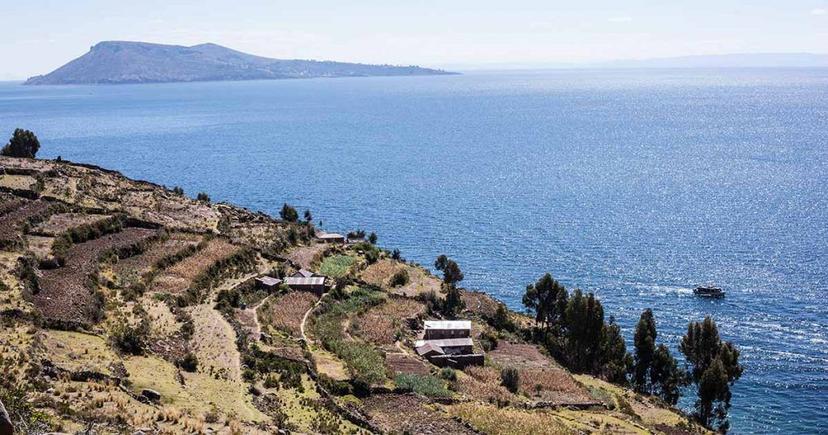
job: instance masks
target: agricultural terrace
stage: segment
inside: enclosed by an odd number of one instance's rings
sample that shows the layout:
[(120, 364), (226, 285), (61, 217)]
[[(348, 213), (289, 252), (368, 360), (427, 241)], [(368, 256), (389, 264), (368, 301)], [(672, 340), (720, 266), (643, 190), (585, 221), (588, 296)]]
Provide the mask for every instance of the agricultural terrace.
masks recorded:
[(195, 280), (205, 273), (218, 262), (230, 257), (239, 252), (243, 248), (232, 244), (221, 238), (214, 238), (206, 242), (202, 248), (192, 255), (185, 258), (166, 269), (152, 282), (151, 292), (174, 294), (173, 295), (181, 294), (193, 286)]
[(141, 254), (118, 261), (119, 262), (112, 267), (117, 276), (123, 280), (134, 279), (140, 277), (156, 268), (164, 259), (174, 256), (182, 255), (185, 250), (194, 248), (201, 240), (203, 236), (187, 233), (172, 233), (166, 238), (154, 244)]
[(341, 299), (326, 298), (317, 311), (313, 319), (312, 330), (313, 334), (326, 350), (331, 352), (344, 362), (352, 378), (356, 381), (366, 385), (380, 384), (386, 381), (384, 358), (383, 354), (372, 345), (353, 338), (345, 332), (344, 324), (349, 318), (385, 301), (386, 296), (381, 292), (358, 287), (347, 289)]
[(315, 304), (318, 299), (312, 292), (292, 291), (276, 296), (272, 296), (263, 302), (257, 310), (259, 322), (264, 326), (268, 326), (287, 334), (295, 338), (301, 338), (301, 333), (300, 329), (302, 321), (306, 312)]
[(86, 225), (93, 225), (99, 223), (104, 220), (113, 218), (109, 215), (73, 213), (59, 213), (49, 216), (49, 218), (32, 228), (28, 233), (44, 236), (57, 236), (74, 228)]
[(404, 337), (413, 335), (412, 322), (416, 324), (417, 320), (425, 315), (426, 309), (424, 304), (413, 299), (395, 298), (389, 298), (386, 302), (372, 307), (355, 317), (351, 324), (350, 333), (361, 338), (366, 341), (375, 345), (394, 351), (394, 343)]
[[(438, 294), (442, 291), (440, 279), (429, 274), (422, 268), (410, 265), (391, 259), (381, 259), (364, 269), (360, 275), (360, 279), (370, 284), (380, 287), (388, 288), (390, 293), (408, 297), (415, 297), (422, 294), (433, 292)], [(407, 278), (406, 284), (394, 286), (392, 282), (393, 277), (399, 272), (404, 272)]]
[(87, 324), (98, 322), (101, 318), (104, 301), (96, 286), (99, 259), (102, 255), (115, 250), (126, 249), (158, 236), (158, 231), (140, 228), (127, 228), (120, 232), (71, 246), (67, 252), (65, 266), (43, 271), (43, 275), (39, 282), (40, 291), (34, 295), (34, 303), (46, 319)]
[(338, 254), (324, 258), (319, 268), (319, 274), (329, 277), (336, 278), (347, 276), (351, 269), (351, 268), (357, 261), (355, 257), (347, 255)]

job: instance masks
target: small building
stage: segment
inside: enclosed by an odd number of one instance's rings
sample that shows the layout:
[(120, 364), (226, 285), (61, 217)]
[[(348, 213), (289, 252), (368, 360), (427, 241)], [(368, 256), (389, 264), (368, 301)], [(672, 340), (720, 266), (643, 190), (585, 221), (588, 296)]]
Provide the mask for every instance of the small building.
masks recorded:
[(424, 340), (434, 340), (445, 339), (466, 338), (471, 337), (471, 322), (467, 320), (448, 321), (446, 320), (432, 320), (424, 322), (425, 333), (424, 334)]
[(274, 277), (268, 276), (263, 276), (255, 279), (258, 287), (265, 290), (270, 291), (275, 291), (279, 286), (282, 282), (282, 280)]
[(317, 277), (321, 277), (322, 275), (317, 274), (306, 269), (300, 269), (289, 276), (296, 278), (304, 278)]
[(325, 276), (298, 277), (292, 276), (285, 279), (285, 284), (293, 290), (311, 292), (321, 296), (325, 291)]
[(345, 243), (346, 239), (343, 235), (335, 233), (321, 233), (317, 234), (317, 238), (322, 241), (328, 243)]
[(449, 355), (458, 355), (471, 354), (473, 351), (473, 343), (472, 338), (469, 337), (465, 338), (439, 339), (431, 340), (418, 340), (415, 344), (415, 348), (418, 354), (422, 356), (428, 356), (425, 354), (436, 351), (438, 354)]

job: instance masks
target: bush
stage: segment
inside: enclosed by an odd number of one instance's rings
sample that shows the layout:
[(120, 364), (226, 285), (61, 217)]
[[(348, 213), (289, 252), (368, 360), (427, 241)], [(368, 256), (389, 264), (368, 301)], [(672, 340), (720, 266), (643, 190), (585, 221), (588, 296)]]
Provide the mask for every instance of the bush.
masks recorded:
[(480, 342), (483, 349), (488, 352), (497, 348), (498, 342), (498, 337), (496, 334), (489, 331), (484, 331), (480, 337)]
[(34, 158), (40, 147), (39, 141), (35, 134), (31, 131), (17, 128), (14, 131), (9, 143), (4, 146), (0, 152), (2, 155), (6, 156), (22, 158)]
[(409, 391), (429, 397), (447, 397), (451, 396), (451, 392), (446, 388), (444, 382), (434, 376), (428, 375), (406, 374), (398, 374), (395, 379), (396, 387), (403, 391)]
[(284, 203), (282, 208), (280, 212), (280, 216), (284, 221), (291, 222), (297, 222), (299, 217), (298, 213), (295, 208), (286, 203)]
[(182, 359), (178, 361), (178, 365), (184, 370), (188, 372), (196, 372), (198, 365), (198, 360), (196, 356), (192, 352), (188, 352)]
[(207, 193), (203, 192), (201, 192), (197, 194), (197, 201), (209, 203), (211, 202), (211, 198), (210, 197)]
[(501, 375), (502, 385), (510, 391), (510, 392), (515, 393), (518, 391), (520, 383), (519, 374), (518, 369), (511, 367), (506, 367), (501, 370)]
[(136, 328), (129, 325), (124, 321), (115, 327), (112, 332), (111, 337), (114, 345), (122, 352), (134, 355), (142, 355), (146, 348), (149, 335), (149, 323), (147, 319), (143, 319)]
[(407, 269), (401, 269), (394, 274), (391, 278), (389, 284), (392, 287), (400, 287), (408, 284), (410, 278)]
[(440, 377), (445, 380), (450, 381), (456, 381), (457, 377), (455, 370), (449, 367), (445, 367), (441, 369), (440, 373)]

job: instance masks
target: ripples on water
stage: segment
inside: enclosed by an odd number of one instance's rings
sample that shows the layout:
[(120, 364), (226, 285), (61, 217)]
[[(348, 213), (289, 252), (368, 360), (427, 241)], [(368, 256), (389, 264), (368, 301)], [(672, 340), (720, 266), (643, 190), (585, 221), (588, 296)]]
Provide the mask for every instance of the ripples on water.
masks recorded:
[[(548, 270), (568, 286), (596, 292), (630, 337), (639, 313), (648, 306), (654, 309), (661, 337), (675, 351), (687, 323), (713, 314), (725, 338), (739, 344), (747, 370), (734, 391), (732, 418), (735, 432), (811, 433), (828, 427), (828, 310), (824, 301), (828, 284), (828, 170), (828, 70), (747, 71), (563, 71), (430, 77), (43, 88), (0, 84), (0, 130), (8, 132), (19, 126), (36, 130), (43, 143), (42, 154), (113, 167), (132, 177), (181, 186), (189, 193), (208, 191), (212, 197), (276, 214), (283, 201), (310, 208), (328, 229), (364, 228), (378, 231), (383, 245), (400, 248), (408, 258), (428, 265), (439, 252), (458, 259), (469, 287), (485, 289), (518, 309), (523, 286)], [(694, 285), (712, 281), (729, 291), (723, 301), (699, 300), (691, 294)]]

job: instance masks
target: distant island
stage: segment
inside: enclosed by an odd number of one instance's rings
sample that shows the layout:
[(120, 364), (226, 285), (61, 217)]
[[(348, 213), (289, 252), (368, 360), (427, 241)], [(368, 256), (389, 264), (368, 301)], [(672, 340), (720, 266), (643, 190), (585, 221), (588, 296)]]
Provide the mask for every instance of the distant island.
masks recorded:
[(188, 47), (184, 46), (122, 41), (105, 41), (94, 45), (89, 52), (50, 73), (29, 78), (24, 84), (31, 85), (163, 83), (168, 82), (221, 81), (334, 77), (437, 75), (456, 74), (451, 72), (414, 66), (372, 65), (368, 64), (292, 59), (288, 60), (274, 59), (248, 54), (211, 43), (202, 44)]

